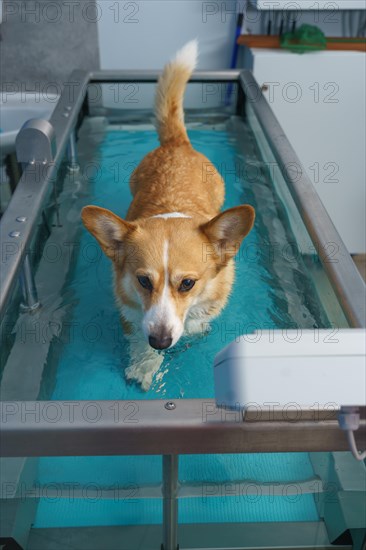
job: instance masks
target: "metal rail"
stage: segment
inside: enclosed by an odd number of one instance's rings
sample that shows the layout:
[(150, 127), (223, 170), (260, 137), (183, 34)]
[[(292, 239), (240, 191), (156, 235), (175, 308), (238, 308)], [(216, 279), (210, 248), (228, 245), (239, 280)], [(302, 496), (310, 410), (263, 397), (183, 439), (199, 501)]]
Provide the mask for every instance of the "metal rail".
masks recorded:
[[(175, 410), (167, 410), (163, 400), (135, 401), (66, 401), (4, 402), (0, 404), (0, 418), (2, 426), (2, 442), (1, 455), (6, 456), (96, 456), (156, 454), (170, 455), (177, 454), (284, 452), (331, 451), (348, 451), (348, 443), (344, 432), (339, 428), (337, 420), (319, 420), (316, 412), (306, 413), (299, 419), (291, 421), (285, 410), (281, 420), (244, 421), (241, 412), (217, 408), (213, 400), (183, 399), (177, 401)], [(360, 427), (355, 433), (359, 449), (366, 449), (366, 420), (362, 420)]]
[[(145, 82), (156, 83), (162, 71), (158, 70), (154, 71), (143, 70), (125, 71), (104, 70), (90, 72), (89, 77), (91, 83), (95, 83), (136, 82)], [(191, 75), (190, 81), (197, 82), (216, 82), (220, 83), (237, 81), (241, 72), (240, 70), (224, 70), (220, 71), (196, 71)]]
[[(10, 203), (1, 220), (0, 229), (1, 262), (0, 279), (0, 322), (3, 317), (25, 255), (28, 250), (44, 204), (52, 191), (52, 183), (56, 177), (59, 166), (63, 158), (71, 133), (77, 122), (82, 105), (86, 94), (89, 81), (89, 73), (82, 71), (74, 71), (71, 76), (63, 92), (51, 117), (50, 122), (56, 133), (56, 152), (54, 160), (45, 164), (39, 163), (26, 166)], [(22, 217), (26, 219), (20, 224), (18, 220)]]
[(176, 455), (163, 455), (163, 523), (163, 541), (162, 550), (178, 550), (178, 463), (179, 457)]

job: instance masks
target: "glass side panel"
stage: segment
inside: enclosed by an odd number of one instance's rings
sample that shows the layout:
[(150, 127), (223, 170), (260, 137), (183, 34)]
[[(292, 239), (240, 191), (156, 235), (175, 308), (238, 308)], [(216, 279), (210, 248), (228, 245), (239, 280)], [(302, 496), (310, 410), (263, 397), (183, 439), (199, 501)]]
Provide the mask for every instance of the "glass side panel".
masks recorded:
[[(320, 524), (318, 513), (326, 503), (337, 507), (340, 492), (357, 505), (362, 497), (365, 478), (365, 466), (354, 462), (350, 453), (277, 453), (272, 454), (184, 455), (179, 457), (178, 480), (178, 507), (180, 524), (241, 523), (250, 524), (283, 523), (294, 526), (295, 522)], [(32, 527), (36, 529), (87, 527), (162, 525), (162, 460), (160, 456), (126, 456), (102, 457), (77, 457), (9, 458), (1, 460), (2, 479), (0, 501), (2, 515), (10, 512), (8, 529), (12, 531), (14, 538), (21, 537)], [(299, 531), (298, 545), (302, 542)]]
[(162, 502), (161, 498), (162, 462), (161, 456), (126, 456), (102, 457), (44, 457), (39, 460), (39, 468), (36, 483), (41, 495), (34, 526), (39, 528), (50, 527), (72, 527), (85, 526), (162, 524)]
[[(99, 116), (106, 116), (110, 122), (141, 122), (142, 118), (147, 122), (154, 123), (154, 107), (156, 83), (130, 82), (114, 83), (102, 84), (92, 83), (88, 89), (88, 106), (90, 115), (94, 117)], [(198, 121), (209, 120), (213, 117), (223, 119), (230, 115), (235, 115), (238, 97), (242, 93), (237, 81), (227, 82), (208, 81), (206, 82), (190, 82), (185, 92), (184, 103), (185, 115)]]
[[(318, 521), (318, 514), (314, 498), (322, 491), (319, 477), (315, 477), (308, 453), (272, 454), (184, 455), (179, 457), (179, 523), (239, 522)], [(46, 457), (39, 459), (38, 473), (33, 484), (23, 484), (23, 494), (40, 498), (34, 525), (38, 528), (110, 525), (131, 525), (160, 524), (162, 520), (162, 461), (160, 456), (127, 456), (103, 457)]]
[[(247, 120), (255, 136), (257, 155), (263, 160), (255, 169), (266, 172), (272, 183), (273, 187), (281, 202), (287, 217), (287, 221), (294, 238), (293, 242), (282, 251), (287, 255), (292, 251), (296, 256), (300, 255), (307, 269), (307, 273), (315, 286), (320, 297), (324, 308), (336, 332), (338, 328), (347, 328), (349, 325), (322, 264), (319, 259), (318, 252), (312, 242), (289, 190), (284, 175), (291, 172), (296, 179), (302, 177), (303, 167), (295, 161), (287, 166), (281, 165), (277, 162), (264, 133), (251, 107), (248, 103), (247, 108)], [(324, 254), (325, 262), (337, 264), (338, 244), (330, 242), (324, 245)]]

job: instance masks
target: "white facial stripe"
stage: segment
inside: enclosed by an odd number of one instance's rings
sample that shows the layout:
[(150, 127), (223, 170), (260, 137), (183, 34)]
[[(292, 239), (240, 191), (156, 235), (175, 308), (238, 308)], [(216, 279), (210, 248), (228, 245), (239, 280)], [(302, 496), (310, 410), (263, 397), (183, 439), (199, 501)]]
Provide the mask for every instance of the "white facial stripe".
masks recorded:
[(163, 256), (164, 276), (164, 287), (163, 294), (168, 291), (169, 279), (168, 267), (169, 259), (169, 245), (168, 241), (164, 241), (163, 246)]
[(175, 218), (191, 218), (191, 216), (189, 216), (183, 213), (177, 212), (172, 212), (168, 213), (160, 214), (152, 216), (152, 218), (160, 218), (164, 219)]
[(173, 301), (170, 294), (169, 285), (169, 272), (168, 268), (169, 258), (169, 245), (168, 241), (164, 241), (163, 246), (163, 252), (162, 256), (164, 272), (164, 287), (159, 301), (148, 310), (145, 315), (142, 324), (145, 335), (147, 338), (151, 335), (158, 334), (161, 330), (172, 338), (172, 347), (178, 340), (183, 332), (183, 323), (176, 314)]

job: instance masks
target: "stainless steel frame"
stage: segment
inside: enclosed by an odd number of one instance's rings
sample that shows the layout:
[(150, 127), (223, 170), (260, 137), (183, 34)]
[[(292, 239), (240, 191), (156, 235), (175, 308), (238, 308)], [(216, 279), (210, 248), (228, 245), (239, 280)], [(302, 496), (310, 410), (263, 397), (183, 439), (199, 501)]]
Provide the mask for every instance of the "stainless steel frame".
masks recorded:
[[(243, 421), (242, 413), (218, 408), (213, 400), (191, 399), (177, 400), (175, 410), (166, 410), (164, 400), (118, 401), (49, 401), (1, 402), (2, 445), (1, 456), (69, 456), (163, 454), (244, 453), (273, 452), (348, 451), (348, 444), (344, 432), (339, 429), (335, 413), (327, 412), (320, 420), (317, 411), (303, 411), (302, 417), (294, 422), (279, 413), (272, 416)], [(361, 450), (366, 447), (366, 422), (364, 418), (356, 434), (358, 446)], [(88, 421), (89, 416), (95, 416), (96, 421)]]
[[(50, 424), (41, 417), (36, 424), (26, 415), (24, 423), (20, 416), (25, 402), (13, 402), (15, 412), (3, 425), (3, 456), (30, 456), (70, 454), (98, 454), (102, 446), (105, 454), (123, 454), (154, 453), (163, 454), (215, 452), (254, 452), (322, 450), (347, 450), (347, 443), (335, 420), (312, 421), (305, 415), (295, 424), (275, 419), (250, 423), (235, 419), (228, 412), (215, 410), (214, 403), (209, 400), (178, 401), (176, 409), (171, 411), (164, 410), (161, 400), (135, 403), (140, 415), (137, 423), (119, 422), (115, 424), (108, 402), (97, 402), (103, 411), (103, 422), (99, 425), (90, 424), (80, 417), (77, 424), (69, 424), (61, 418), (57, 424)], [(50, 120), (55, 131), (57, 148), (53, 163), (27, 165), (11, 202), (1, 221), (1, 246), (2, 250), (0, 312), (3, 316), (13, 288), (19, 274), (40, 215), (41, 208), (52, 191), (53, 179), (80, 122), (87, 109), (88, 84), (114, 82), (156, 82), (160, 73), (145, 71), (124, 72), (104, 71), (90, 73), (75, 71), (61, 97)], [(286, 181), (351, 326), (365, 327), (365, 303), (361, 298), (365, 291), (365, 285), (304, 170), (300, 182), (288, 171), (283, 172)], [(197, 82), (237, 82), (242, 95), (238, 94), (237, 112), (243, 112), (243, 96), (252, 106), (282, 169), (290, 163), (301, 164), (252, 75), (249, 71), (224, 71), (220, 72), (196, 72), (191, 79)], [(337, 243), (339, 253), (336, 264), (328, 262), (324, 251), (328, 242)], [(360, 448), (366, 429), (364, 423), (358, 433)], [(42, 409), (48, 406), (47, 402), (37, 403)], [(129, 407), (128, 403), (120, 402), (119, 407)], [(116, 438), (116, 432), (126, 436)], [(155, 437), (140, 437), (153, 433)], [(212, 411), (207, 415), (207, 407)]]
[[(41, 208), (52, 192), (52, 183), (57, 173), (58, 168), (64, 156), (72, 131), (75, 127), (86, 95), (90, 75), (82, 71), (76, 71), (71, 74), (72, 93), (68, 90), (62, 94), (50, 120), (56, 135), (56, 153), (53, 162), (30, 164), (26, 166), (10, 203), (1, 221), (1, 229), (0, 240), (1, 244), (0, 305), (0, 319), (2, 319), (25, 254), (29, 248), (34, 231), (41, 212)], [(21, 216), (27, 220), (20, 225), (17, 220)]]
[(178, 550), (178, 465), (179, 455), (163, 455), (163, 523), (164, 529), (162, 550)]
[[(165, 550), (175, 550), (177, 509), (176, 496), (178, 470), (177, 454), (217, 453), (323, 451), (349, 450), (346, 438), (333, 414), (318, 417), (315, 412), (305, 411), (295, 422), (277, 415), (244, 421), (241, 413), (217, 408), (213, 400), (177, 400), (175, 409), (164, 408), (164, 401), (97, 401), (92, 404), (98, 412), (99, 421), (88, 422), (85, 412), (88, 402), (13, 401), (1, 403), (2, 440), (1, 456), (8, 457), (87, 455), (157, 454), (164, 455), (164, 484)], [(143, 71), (108, 71), (89, 73), (76, 70), (70, 77), (69, 86), (62, 94), (50, 121), (55, 131), (57, 148), (53, 162), (27, 165), (10, 204), (1, 221), (1, 235), (0, 316), (2, 320), (31, 243), (42, 208), (51, 193), (55, 176), (68, 146), (71, 163), (76, 164), (74, 133), (88, 109), (88, 85), (95, 83), (120, 82), (156, 82), (160, 73)], [(351, 327), (365, 327), (365, 304), (362, 298), (365, 292), (365, 286), (353, 262), (304, 170), (299, 182), (286, 171), (283, 175), (322, 262)], [(246, 102), (250, 103), (265, 134), (281, 169), (290, 163), (301, 164), (250, 72), (223, 71), (219, 72), (196, 72), (191, 79), (197, 82), (237, 83), (239, 88), (237, 114), (244, 114)], [(339, 252), (336, 264), (328, 262), (325, 252), (328, 242), (336, 243)], [(356, 435), (359, 448), (366, 448), (366, 420), (363, 419)], [(57, 415), (57, 421), (49, 420), (50, 409)]]

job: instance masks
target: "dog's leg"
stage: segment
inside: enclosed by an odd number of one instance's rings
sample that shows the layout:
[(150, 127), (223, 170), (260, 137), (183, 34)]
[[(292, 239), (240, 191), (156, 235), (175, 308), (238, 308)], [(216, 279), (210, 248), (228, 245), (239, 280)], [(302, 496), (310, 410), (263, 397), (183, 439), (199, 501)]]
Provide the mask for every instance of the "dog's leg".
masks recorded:
[(186, 322), (185, 331), (188, 336), (198, 335), (203, 337), (207, 335), (211, 330), (211, 326), (210, 324), (211, 318), (207, 317), (207, 318), (203, 320), (199, 319), (190, 319)]
[(143, 334), (136, 334), (135, 332), (129, 343), (130, 359), (130, 366), (125, 371), (125, 375), (128, 380), (132, 380), (140, 383), (143, 390), (147, 391), (151, 386), (154, 374), (158, 371), (164, 359), (163, 355), (159, 353), (148, 345)]

